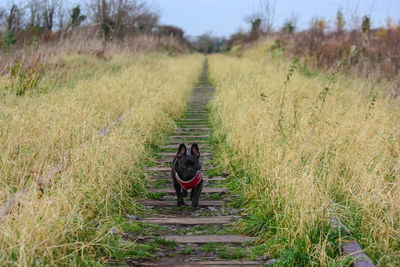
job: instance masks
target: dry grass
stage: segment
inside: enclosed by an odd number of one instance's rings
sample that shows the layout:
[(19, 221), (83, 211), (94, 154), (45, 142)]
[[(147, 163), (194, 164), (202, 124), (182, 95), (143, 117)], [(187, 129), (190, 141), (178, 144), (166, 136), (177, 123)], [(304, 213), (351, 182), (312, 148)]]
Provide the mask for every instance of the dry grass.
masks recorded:
[(139, 35), (135, 36), (129, 36), (121, 40), (117, 40), (104, 42), (100, 35), (95, 29), (88, 28), (84, 28), (72, 32), (64, 36), (61, 35), (54, 40), (37, 44), (26, 45), (13, 47), (8, 53), (0, 53), (0, 74), (6, 73), (6, 67), (10, 65), (17, 59), (23, 62), (27, 67), (31, 66), (34, 61), (38, 61), (48, 69), (52, 69), (60, 60), (69, 55), (82, 54), (91, 55), (101, 59), (109, 58), (116, 54), (129, 53), (133, 53), (143, 51), (156, 51), (165, 50), (171, 53), (181, 53), (186, 51), (186, 47), (177, 40), (173, 38), (162, 36)]
[[(37, 265), (80, 265), (97, 255), (112, 256), (106, 241), (110, 227), (117, 225), (114, 221), (115, 215), (139, 211), (134, 199), (143, 193), (143, 162), (148, 152), (148, 145), (161, 142), (163, 134), (174, 128), (173, 118), (181, 114), (190, 89), (196, 81), (201, 67), (201, 56), (182, 56), (174, 58), (158, 53), (114, 55), (111, 60), (113, 65), (120, 66), (117, 71), (102, 71), (80, 80), (78, 73), (82, 70), (78, 67), (68, 71), (67, 77), (77, 77), (78, 81), (59, 86), (58, 90), (18, 97), (6, 92), (0, 103), (0, 164), (1, 199), (6, 200), (27, 185), (29, 190), (18, 211), (4, 217), (1, 223), (0, 246), (0, 260), (1, 264), (22, 266)], [(71, 165), (45, 188), (43, 196), (39, 197), (35, 180), (66, 155), (71, 155)], [(115, 123), (122, 113), (124, 116), (122, 122), (115, 124), (110, 133), (99, 139), (100, 130)], [(100, 65), (98, 61), (75, 55), (69, 63), (89, 61)]]
[(216, 138), (221, 142), (219, 148), (221, 163), (233, 172), (232, 184), (242, 195), (242, 205), (248, 208), (249, 220), (239, 226), (242, 230), (256, 235), (270, 246), (270, 251), (284, 266), (301, 265), (347, 265), (348, 261), (339, 252), (340, 236), (347, 233), (339, 233), (329, 226), (329, 219), (333, 216), (339, 217), (378, 266), (398, 266), (400, 262), (400, 150), (399, 133), (400, 117), (398, 100), (389, 99), (384, 92), (385, 84), (378, 84), (369, 80), (361, 80), (339, 75), (337, 82), (332, 84), (322, 108), (323, 96), (330, 77), (324, 74), (316, 73), (315, 77), (299, 73), (298, 67), (289, 81), (283, 103), (281, 125), (279, 126), (283, 89), (290, 65), (280, 54), (269, 52), (269, 45), (260, 45), (245, 53), (242, 59), (219, 55), (210, 58), (210, 74), (217, 88), (216, 96), (212, 106)]
[(362, 77), (368, 77), (392, 80), (393, 94), (396, 98), (400, 92), (399, 76), (400, 70), (400, 48), (399, 44), (400, 40), (400, 26), (389, 24), (387, 27), (378, 29), (367, 33), (362, 33), (361, 29), (357, 30), (337, 32), (327, 32), (322, 29), (314, 28), (309, 29), (296, 34), (289, 34), (281, 33), (276, 36), (277, 40), (275, 47), (282, 46), (289, 55), (303, 58), (308, 67), (315, 67), (321, 69), (329, 69), (338, 60), (343, 59), (347, 59), (347, 71)]

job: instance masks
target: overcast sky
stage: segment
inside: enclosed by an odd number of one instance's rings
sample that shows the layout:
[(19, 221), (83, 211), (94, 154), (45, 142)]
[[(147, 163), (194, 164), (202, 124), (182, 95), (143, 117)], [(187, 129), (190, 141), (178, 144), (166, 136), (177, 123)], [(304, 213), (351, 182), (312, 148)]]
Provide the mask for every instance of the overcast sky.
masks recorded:
[[(175, 25), (184, 29), (186, 34), (194, 36), (207, 32), (220, 36), (228, 36), (236, 31), (240, 28), (246, 29), (245, 17), (257, 11), (259, 0), (149, 0), (148, 2), (157, 7), (161, 15), (161, 22), (167, 24)], [(311, 19), (317, 16), (322, 17), (332, 22), (338, 8), (342, 8), (345, 15), (348, 19), (356, 12), (361, 16), (367, 14), (372, 17), (372, 23), (374, 27), (384, 25), (387, 17), (391, 17), (397, 23), (400, 19), (400, 0), (276, 0), (276, 7), (274, 24), (275, 28), (279, 28), (286, 19), (295, 16), (298, 20), (298, 24), (300, 28), (304, 28), (308, 26)], [(85, 1), (70, 0), (68, 4), (80, 4), (85, 7)], [(0, 6), (4, 7), (8, 5), (11, 1), (4, 0), (0, 0)]]

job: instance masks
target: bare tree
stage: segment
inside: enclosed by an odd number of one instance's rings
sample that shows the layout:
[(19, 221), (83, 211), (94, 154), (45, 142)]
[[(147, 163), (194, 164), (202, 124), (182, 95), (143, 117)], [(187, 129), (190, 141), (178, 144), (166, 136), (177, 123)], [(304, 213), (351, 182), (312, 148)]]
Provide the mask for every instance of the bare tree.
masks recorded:
[(6, 13), (7, 14), (6, 10), (2, 8), (0, 8), (0, 32), (5, 30), (5, 26), (7, 17)]
[(15, 32), (22, 28), (23, 24), (23, 20), (24, 14), (23, 9), (19, 8), (16, 4), (12, 4), (9, 11), (8, 12), (6, 26), (6, 31), (13, 31)]
[(58, 28), (60, 29), (64, 28), (65, 23), (65, 19), (66, 15), (65, 6), (63, 1), (60, 1), (57, 7), (57, 12), (58, 24)]
[(143, 1), (135, 0), (92, 0), (89, 6), (95, 23), (101, 27), (104, 37), (108, 38), (112, 36), (121, 37), (128, 31), (150, 33), (157, 24), (158, 20), (158, 16), (155, 12), (151, 11)]
[(60, 2), (60, 0), (44, 0), (42, 10), (43, 8), (43, 26), (45, 31), (51, 31), (53, 27), (54, 14), (55, 14), (56, 9)]
[(350, 22), (348, 27), (352, 30), (358, 29), (358, 28), (360, 25), (360, 19), (359, 12), (358, 12), (360, 4), (360, 0), (356, 0), (350, 1), (351, 0), (346, 0), (346, 7), (345, 11), (347, 10), (349, 20), (348, 18), (349, 23)]
[(28, 28), (29, 27), (33, 27), (41, 24), (41, 12), (42, 6), (41, 8), (42, 3), (38, 0), (30, 0), (30, 1), (26, 3), (26, 9), (29, 10), (29, 19), (27, 23)]
[(341, 9), (338, 9), (335, 22), (336, 30), (337, 33), (342, 33), (344, 29), (346, 22), (345, 20)]
[(273, 28), (273, 24), (275, 16), (276, 0), (260, 0), (259, 5), (260, 12), (262, 21), (262, 27), (266, 34), (267, 35), (268, 35), (272, 32)]
[[(27, 24), (29, 27), (38, 26), (46, 32), (52, 30), (54, 25), (54, 20), (56, 16), (56, 12), (62, 10), (63, 2), (60, 0), (30, 0), (26, 2), (25, 10), (26, 9), (30, 11), (29, 20)], [(60, 14), (60, 12), (57, 13)]]
[(3, 13), (4, 18), (6, 18), (5, 21), (5, 33), (2, 41), (4, 45), (6, 50), (9, 50), (11, 46), (15, 45), (17, 40), (16, 37), (16, 33), (21, 27), (21, 22), (22, 14), (23, 14), (17, 6), (16, 4), (12, 4), (7, 15), (7, 11)]
[(7, 26), (6, 30), (9, 31), (11, 31), (12, 27), (17, 11), (17, 7), (14, 3), (14, 6), (13, 4), (9, 12), (9, 14), (7, 20)]

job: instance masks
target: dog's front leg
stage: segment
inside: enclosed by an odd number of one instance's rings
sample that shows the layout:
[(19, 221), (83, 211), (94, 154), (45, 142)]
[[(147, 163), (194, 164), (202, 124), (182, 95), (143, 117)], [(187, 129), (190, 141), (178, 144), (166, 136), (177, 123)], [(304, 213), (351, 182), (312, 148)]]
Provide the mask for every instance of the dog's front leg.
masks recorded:
[(199, 197), (201, 193), (203, 184), (203, 181), (200, 181), (200, 182), (196, 187), (192, 189), (191, 195), (192, 201), (192, 207), (197, 208), (199, 204)]
[(174, 187), (176, 192), (177, 198), (177, 205), (179, 206), (183, 206), (184, 204), (183, 194), (182, 189), (180, 185), (176, 179), (177, 178), (173, 179)]

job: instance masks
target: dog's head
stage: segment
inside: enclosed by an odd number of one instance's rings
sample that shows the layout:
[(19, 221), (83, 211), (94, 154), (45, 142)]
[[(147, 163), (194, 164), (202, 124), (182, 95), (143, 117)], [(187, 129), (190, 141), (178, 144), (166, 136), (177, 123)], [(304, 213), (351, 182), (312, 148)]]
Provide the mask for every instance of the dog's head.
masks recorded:
[(175, 170), (178, 174), (181, 179), (185, 181), (191, 180), (201, 168), (200, 157), (200, 152), (197, 144), (192, 144), (190, 152), (192, 153), (188, 154), (187, 153), (187, 149), (185, 145), (181, 144), (178, 149), (178, 150), (174, 163), (174, 168)]

